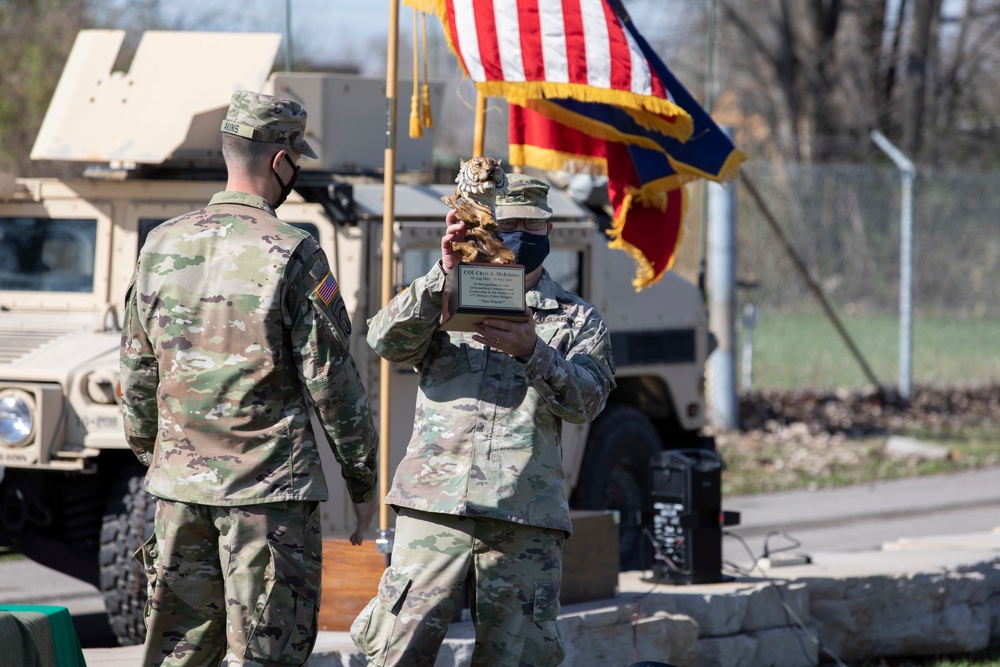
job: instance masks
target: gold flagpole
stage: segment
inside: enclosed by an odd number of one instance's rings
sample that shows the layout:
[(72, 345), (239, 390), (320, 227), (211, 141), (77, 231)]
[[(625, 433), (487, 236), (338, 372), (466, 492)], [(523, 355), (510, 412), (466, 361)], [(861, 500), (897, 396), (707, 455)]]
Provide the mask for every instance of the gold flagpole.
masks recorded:
[[(389, 0), (389, 30), (387, 54), (386, 89), (386, 144), (384, 154), (384, 205), (382, 225), (382, 251), (381, 300), (383, 307), (391, 300), (393, 293), (394, 193), (396, 165), (396, 111), (399, 11), (399, 0)], [(390, 408), (390, 362), (383, 358), (380, 362), (380, 392), (379, 493), (380, 510), (379, 514), (380, 536), (377, 541), (379, 551), (388, 555), (391, 551), (392, 541), (389, 535), (389, 521), (388, 508), (384, 501), (388, 491), (389, 480)]]
[(475, 109), (474, 143), (473, 150), (473, 157), (484, 156), (485, 131), (486, 107), (486, 97), (482, 92), (477, 89)]

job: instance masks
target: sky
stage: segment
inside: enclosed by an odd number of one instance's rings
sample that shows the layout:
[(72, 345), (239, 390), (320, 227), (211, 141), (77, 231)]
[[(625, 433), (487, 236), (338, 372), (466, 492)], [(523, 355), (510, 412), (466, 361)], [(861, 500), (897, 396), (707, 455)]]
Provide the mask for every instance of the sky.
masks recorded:
[[(361, 62), (363, 75), (384, 72), (384, 63), (371, 61), (384, 59), (388, 27), (390, 0), (244, 0), (238, 4), (216, 0), (172, 0), (162, 3), (161, 15), (168, 25), (192, 30), (245, 31), (269, 31), (285, 33), (286, 24), (286, 6), (291, 9), (292, 50), (297, 57), (307, 56), (314, 62)], [(677, 5), (684, 0), (625, 0), (624, 4), (646, 36), (648, 31), (666, 27), (665, 20), (675, 24), (678, 16), (668, 10), (670, 5)], [(400, 34), (408, 39), (413, 31), (413, 10), (400, 4), (399, 14)], [(441, 34), (436, 20), (428, 22), (429, 39)], [(279, 61), (285, 57), (282, 51)]]
[[(355, 67), (362, 76), (384, 79), (386, 68), (386, 48), (391, 0), (242, 0), (238, 4), (228, 0), (103, 0), (100, 4), (105, 13), (97, 28), (124, 28), (134, 45), (150, 22), (146, 5), (158, 6), (162, 27), (179, 30), (286, 33), (286, 6), (291, 10), (290, 20), (294, 61), (308, 61), (311, 67)], [(431, 16), (427, 22), (430, 79), (446, 82), (446, 92), (438, 109), (434, 113), (438, 129), (435, 148), (459, 150), (472, 142), (471, 112), (476, 93), (470, 82), (459, 76), (458, 61), (446, 48), (439, 20)], [(645, 37), (651, 41), (674, 45), (700, 39), (690, 27), (699, 18), (696, 10), (707, 5), (708, 0), (622, 0)], [(400, 50), (399, 77), (401, 84), (412, 77), (413, 10), (399, 3)], [(499, 105), (489, 105), (486, 141), (487, 150), (506, 151), (506, 119)], [(400, 114), (409, 114), (409, 94), (400, 90)], [(284, 69), (284, 41), (276, 57), (275, 69)], [(658, 49), (662, 57), (669, 58), (669, 51)]]
[[(390, 0), (243, 0), (238, 3), (220, 0), (159, 0), (160, 14), (166, 25), (177, 29), (257, 32), (262, 31), (286, 33), (286, 8), (290, 9), (291, 17), (292, 48), (296, 57), (320, 64), (357, 63), (361, 65), (361, 74), (383, 74)], [(709, 5), (708, 0), (622, 0), (642, 33), (658, 50), (669, 66), (671, 62), (671, 44), (683, 49), (702, 36), (690, 34), (695, 17)], [(111, 20), (120, 22), (144, 4), (121, 0), (106, 0)], [(411, 43), (413, 11), (399, 2), (401, 48)], [(968, 0), (944, 0), (945, 13), (957, 14)], [(429, 39), (441, 38), (439, 22), (428, 21)], [(889, 15), (893, 14), (896, 0), (890, 2)], [(279, 56), (279, 66), (284, 59), (283, 51)]]

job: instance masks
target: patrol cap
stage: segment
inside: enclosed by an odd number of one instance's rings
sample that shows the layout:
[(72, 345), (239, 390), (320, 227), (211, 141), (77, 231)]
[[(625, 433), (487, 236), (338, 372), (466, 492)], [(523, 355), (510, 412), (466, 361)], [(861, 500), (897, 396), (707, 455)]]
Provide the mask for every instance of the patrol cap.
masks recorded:
[(524, 174), (514, 173), (507, 173), (508, 183), (507, 193), (496, 197), (496, 219), (541, 219), (546, 220), (552, 217), (552, 211), (547, 202), (548, 184), (541, 180)]
[(304, 155), (314, 159), (318, 156), (305, 140), (305, 134), (307, 114), (303, 107), (295, 101), (240, 89), (234, 93), (225, 119), (221, 127), (222, 132), (238, 135), (252, 140), (273, 143), (286, 144), (298, 150)]

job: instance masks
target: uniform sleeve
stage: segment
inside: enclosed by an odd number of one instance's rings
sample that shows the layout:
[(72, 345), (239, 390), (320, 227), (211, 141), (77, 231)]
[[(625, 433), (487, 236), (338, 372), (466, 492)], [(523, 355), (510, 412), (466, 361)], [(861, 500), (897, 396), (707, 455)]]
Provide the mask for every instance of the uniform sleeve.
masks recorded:
[(158, 414), (156, 396), (158, 380), (158, 367), (153, 348), (143, 327), (139, 309), (139, 299), (135, 275), (127, 291), (124, 311), (120, 355), (121, 404), (126, 441), (141, 462), (148, 467), (152, 458), (158, 424)]
[(395, 363), (407, 363), (419, 369), (439, 324), (441, 314), (445, 274), (438, 261), (425, 276), (418, 278), (368, 321), (369, 328), (367, 338), (368, 343), (379, 356)]
[(314, 244), (306, 253), (298, 279), (291, 280), (289, 298), (290, 334), (299, 376), (315, 407), (327, 439), (340, 466), (353, 502), (357, 503), (372, 499), (377, 491), (377, 436), (366, 391), (349, 350), (351, 323), (335, 276), (331, 273), (324, 252)]
[(524, 365), (526, 377), (553, 414), (570, 423), (587, 423), (593, 421), (605, 407), (608, 396), (615, 386), (613, 357), (609, 333), (599, 313), (593, 309), (563, 357), (557, 349), (538, 340), (533, 352)]

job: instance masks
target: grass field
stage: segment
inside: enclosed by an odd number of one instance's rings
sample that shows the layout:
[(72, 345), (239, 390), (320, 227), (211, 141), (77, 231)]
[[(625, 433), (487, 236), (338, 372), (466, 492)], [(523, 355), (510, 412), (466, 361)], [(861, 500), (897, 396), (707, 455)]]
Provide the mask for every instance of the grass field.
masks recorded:
[(723, 495), (743, 495), (847, 486), (886, 480), (959, 471), (1000, 465), (1000, 437), (993, 429), (968, 427), (944, 436), (916, 428), (903, 430), (897, 434), (946, 447), (951, 454), (946, 460), (915, 459), (909, 460), (888, 456), (885, 452), (886, 436), (847, 439), (833, 444), (820, 444), (811, 449), (780, 438), (750, 442), (744, 434), (724, 434), (717, 436), (718, 450), (726, 464), (723, 474)]
[[(752, 387), (756, 389), (770, 389), (858, 387), (870, 384), (861, 368), (831, 322), (821, 313), (778, 314), (761, 312), (753, 332)], [(914, 318), (911, 380), (913, 384), (945, 386), (984, 383), (1000, 380), (1000, 318), (960, 319), (936, 316), (922, 317)], [(899, 318), (884, 315), (864, 316), (841, 316), (841, 321), (882, 386), (896, 387), (899, 379)], [(738, 346), (738, 369), (742, 369), (742, 351), (745, 332), (740, 332)]]

